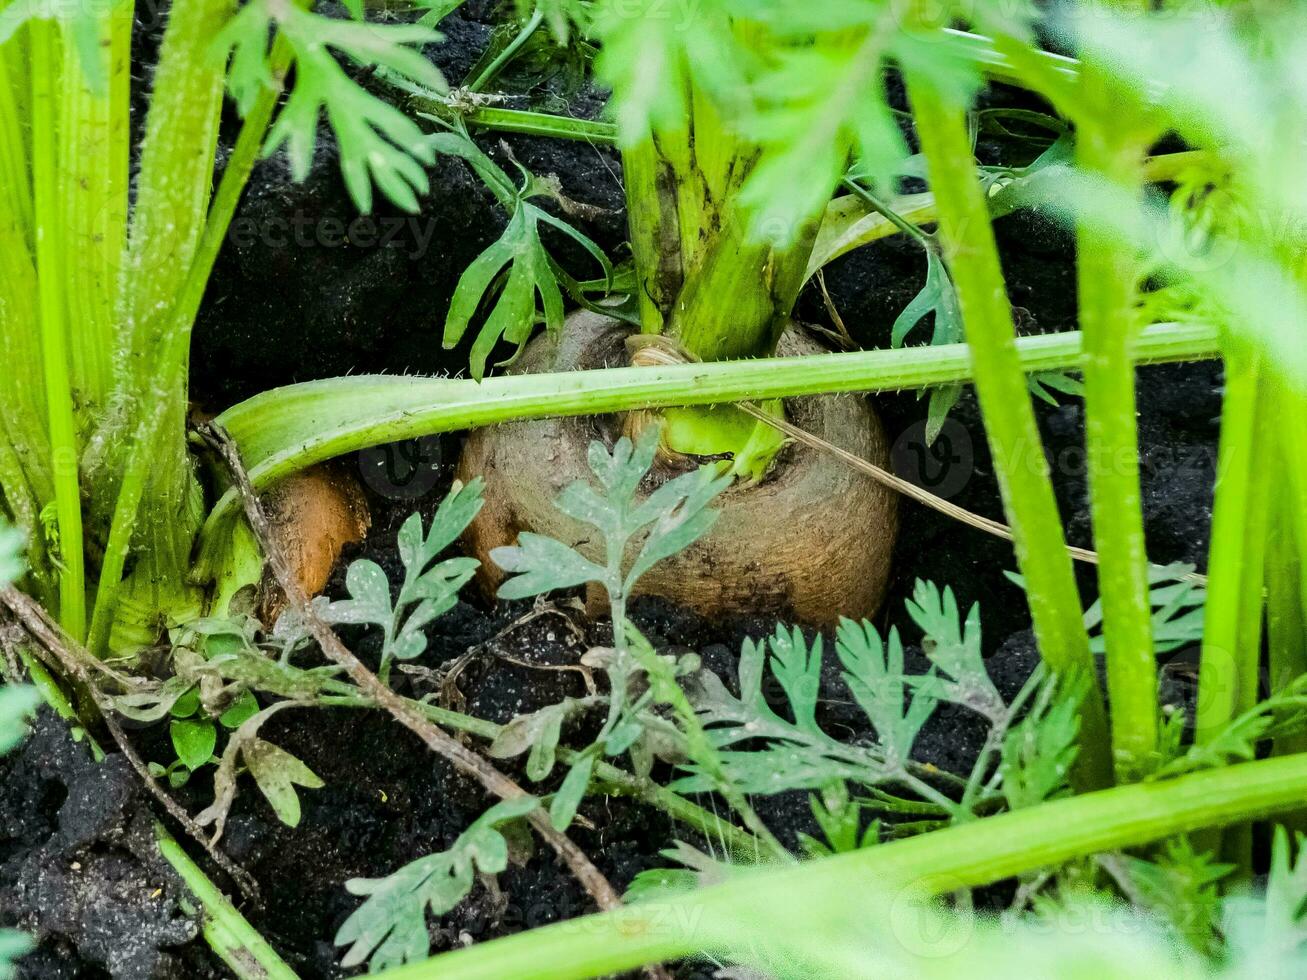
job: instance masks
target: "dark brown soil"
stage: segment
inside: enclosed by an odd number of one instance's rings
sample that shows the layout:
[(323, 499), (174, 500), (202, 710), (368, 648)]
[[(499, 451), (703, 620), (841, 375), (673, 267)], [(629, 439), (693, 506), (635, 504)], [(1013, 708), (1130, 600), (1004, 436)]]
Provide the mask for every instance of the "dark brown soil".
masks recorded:
[[(453, 284), (466, 264), (499, 232), (504, 218), (462, 163), (444, 159), (435, 167), (420, 226), (401, 226), (391, 242), (360, 246), (278, 244), (286, 218), (320, 233), (325, 221), (354, 219), (330, 152), (324, 152), (306, 184), (291, 185), (279, 159), (260, 165), (235, 227), (255, 230), (224, 248), (197, 329), (192, 373), (195, 397), (213, 410), (273, 385), (349, 372), (458, 370), (464, 353), (440, 351), (439, 333)], [(0, 918), (38, 933), (42, 946), (20, 968), (25, 978), (222, 976), (145, 839), (148, 806), (120, 758), (95, 767), (54, 721), (44, 717), (26, 746), (0, 764)], [(237, 799), (223, 847), (260, 882), (264, 903), (245, 912), (306, 979), (339, 975), (332, 935), (358, 902), (341, 887), (348, 877), (386, 875), (413, 858), (444, 847), (488, 805), (485, 796), (400, 728), (375, 713), (309, 710), (282, 713), (262, 733), (304, 760), (328, 785), (303, 794), (303, 823), (293, 832), (278, 823), (258, 794), (247, 788)], [(1221, 379), (1217, 364), (1141, 369), (1139, 386), (1145, 517), (1152, 560), (1203, 563), (1208, 540)], [(456, 683), (469, 713), (498, 721), (581, 692), (577, 673), (539, 668), (572, 665), (586, 645), (603, 640), (602, 621), (578, 637), (560, 614), (514, 625), (525, 607), (485, 608), (472, 600), (435, 622), (421, 667), (436, 669), (472, 652)], [(952, 586), (963, 604), (981, 604), (985, 651), (1004, 693), (1013, 693), (1036, 661), (1022, 593), (1002, 576), (1013, 564), (1010, 546), (905, 501), (888, 599), (878, 625), (898, 625), (910, 641), (918, 635), (902, 608), (918, 577)], [(967, 391), (934, 448), (922, 444), (925, 403), (909, 393), (877, 398), (899, 471), (983, 515), (1003, 516), (974, 396)], [(583, 913), (590, 905), (550, 853), (538, 850), (524, 866), (511, 868), (433, 928), (433, 949), (446, 949)], [(360, 454), (356, 462), (373, 509), (373, 533), (357, 552), (394, 567), (394, 532), (413, 508), (429, 513), (447, 488), (460, 441), (452, 436)], [(826, 270), (832, 300), (860, 344), (884, 347), (894, 318), (920, 286), (925, 264), (914, 243), (899, 237), (851, 254)], [(1027, 330), (1059, 330), (1074, 327), (1074, 255), (1068, 236), (1036, 216), (1017, 214), (998, 224), (1013, 301), (1027, 312)], [(713, 847), (644, 805), (615, 798), (586, 800), (574, 837), (620, 889), (639, 871), (664, 863), (658, 852), (680, 836)], [(624, 228), (616, 158), (595, 147), (512, 137), (515, 156), (538, 172), (558, 174), (568, 195), (611, 212), (583, 227), (607, 249), (616, 250)], [(637, 603), (633, 617), (660, 647), (697, 649), (707, 665), (730, 677), (742, 637), (770, 633), (773, 623), (743, 620), (708, 622), (657, 601)], [(1038, 412), (1071, 542), (1091, 544), (1084, 472), (1082, 405), (1071, 399)], [(959, 708), (939, 711), (917, 745), (920, 756), (950, 770), (965, 769), (984, 731)], [(432, 53), (455, 81), (465, 73), (491, 29), (478, 4), (445, 22), (450, 40)], [(833, 733), (856, 739), (870, 734), (832, 669), (826, 670), (823, 717)], [(783, 841), (813, 829), (804, 798), (798, 794), (756, 802)], [(166, 736), (158, 728), (136, 733), (146, 755), (167, 762)], [(804, 320), (828, 322), (818, 295), (808, 295), (798, 311)], [(198, 809), (207, 788), (199, 777), (181, 795)], [(376, 656), (374, 637), (345, 633), (363, 655)], [(399, 681), (424, 694), (431, 682), (419, 673)], [(1092, 569), (1080, 570), (1086, 601), (1094, 596)], [(577, 112), (593, 115), (598, 100), (582, 95)]]

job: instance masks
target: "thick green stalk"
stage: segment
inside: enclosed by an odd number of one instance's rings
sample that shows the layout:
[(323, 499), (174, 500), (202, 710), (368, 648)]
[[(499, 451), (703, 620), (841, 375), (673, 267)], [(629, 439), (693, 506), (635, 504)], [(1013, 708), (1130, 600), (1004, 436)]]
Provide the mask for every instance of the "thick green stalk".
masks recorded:
[(579, 140), (604, 145), (615, 145), (617, 137), (616, 125), (609, 122), (582, 119), (556, 114), (524, 110), (484, 107), (469, 108), (465, 105), (452, 103), (448, 97), (435, 94), (388, 69), (377, 69), (376, 76), (406, 94), (408, 107), (420, 116), (439, 119), (448, 124), (462, 123), (468, 127), (554, 138)]
[[(1079, 220), (1076, 227), (1079, 324), (1085, 338), (1084, 383), (1087, 464), (1103, 621), (1114, 768), (1118, 781), (1131, 781), (1145, 774), (1157, 761), (1159, 702), (1139, 470), (1134, 365), (1128, 349), (1136, 330), (1137, 285), (1140, 273), (1137, 254), (1092, 220)], [(1081, 95), (1090, 109), (1077, 127), (1077, 164), (1124, 187), (1142, 187), (1146, 138), (1107, 120), (1114, 89), (1099, 67), (1089, 64), (1081, 73)]]
[[(188, 344), (175, 342), (174, 307), (200, 245), (211, 189), (226, 65), (213, 40), (232, 14), (234, 0), (179, 0), (170, 7), (143, 136), (120, 295), (122, 331), (111, 411), (90, 442), (85, 463), (93, 493), (90, 506), (97, 536), (105, 545), (107, 565), (116, 523), (123, 517), (133, 526), (130, 541), (136, 561), (116, 603), (118, 647), (152, 643), (169, 615), (184, 616), (198, 609), (198, 593), (185, 582), (195, 534), (203, 518), (203, 500), (186, 442)], [(137, 490), (127, 485), (128, 455), (148, 429), (148, 466), (142, 506), (124, 514), (117, 504)]]
[(130, 53), (132, 6), (120, 0), (94, 18), (99, 44), (93, 49), (99, 61), (90, 79), (71, 25), (63, 25), (63, 69), (60, 113), (59, 168), (65, 192), (61, 194), (62, 220), (70, 260), (66, 263), (65, 276), (73, 384), (82, 436), (102, 413), (113, 383), (113, 353), (118, 343), (117, 298), (126, 239), (129, 183), (130, 127)]
[[(1267, 538), (1266, 575), (1269, 691), (1273, 694), (1283, 691), (1288, 685), (1307, 674), (1307, 461), (1300, 449), (1307, 436), (1307, 398), (1300, 391), (1282, 389), (1274, 416), (1279, 422), (1271, 471), (1283, 474), (1283, 483), (1273, 497), (1270, 529)], [(1307, 733), (1300, 732), (1275, 738), (1271, 749), (1275, 756), (1307, 751)], [(1298, 831), (1307, 832), (1307, 807), (1285, 818)]]
[(32, 208), (28, 150), (25, 129), (26, 114), (19, 101), (20, 83), (27, 78), (21, 32), (0, 45), (0, 201), (7, 203), (19, 228), (24, 229), (26, 242), (30, 246), (32, 238)]
[[(1272, 504), (1272, 531), (1268, 536), (1267, 572), (1270, 687), (1272, 692), (1279, 691), (1307, 672), (1307, 457), (1300, 451), (1307, 436), (1307, 394), (1286, 387), (1279, 391), (1274, 416), (1277, 423), (1275, 454), (1271, 467), (1283, 477)], [(1282, 753), (1299, 744), (1307, 751), (1307, 733), (1288, 740), (1277, 741), (1277, 750)]]
[(154, 80), (141, 150), (136, 204), (133, 210), (122, 300), (126, 328), (130, 334), (129, 362), (123, 368), (136, 390), (146, 387), (145, 379), (159, 372), (158, 347), (170, 329), (170, 314), (190, 269), (203, 234), (210, 197), (219, 120), (227, 66), (212, 41), (233, 12), (234, 0), (179, 0), (171, 6)]
[[(1202, 744), (1218, 736), (1235, 717), (1250, 709), (1257, 702), (1264, 604), (1265, 560), (1270, 504), (1270, 483), (1263, 468), (1274, 454), (1274, 382), (1272, 372), (1263, 369), (1262, 356), (1244, 346), (1231, 343), (1226, 360), (1226, 379), (1208, 566), (1208, 582), (1195, 721), (1195, 740)], [(1245, 825), (1226, 832), (1223, 851), (1245, 877), (1251, 874), (1251, 828)], [(1215, 848), (1216, 835), (1206, 835), (1200, 845)]]
[(466, 948), (381, 974), (388, 980), (482, 980), (510, 976), (529, 976), (539, 980), (564, 980), (623, 972), (647, 964), (702, 953), (725, 956), (737, 949), (747, 961), (754, 940), (765, 944), (769, 936), (748, 933), (753, 925), (762, 930), (775, 919), (767, 910), (865, 906), (871, 915), (884, 912), (882, 901), (975, 887), (1100, 852), (1129, 848), (1201, 828), (1267, 816), (1294, 808), (1307, 793), (1307, 755), (1295, 755), (1194, 774), (1167, 781), (1124, 786), (1047, 803), (895, 842), (769, 871), (741, 875), (723, 884), (677, 897), (568, 921)]
[[(1013, 529), (1016, 554), (1025, 582), (1033, 623), (1042, 658), (1058, 673), (1077, 672), (1096, 677), (1071, 563), (1026, 382), (1017, 352), (1015, 330), (985, 199), (977, 175), (963, 106), (951, 104), (929, 78), (909, 73), (907, 85), (936, 200), (940, 231), (956, 287), (974, 362), (975, 382), (1002, 496)], [(1084, 788), (1108, 785), (1112, 777), (1104, 705), (1095, 681), (1081, 707), (1080, 756), (1077, 781)]]
[[(496, 131), (557, 138), (575, 139), (602, 144), (613, 143), (616, 139), (616, 127), (609, 123), (529, 111), (486, 107), (481, 107), (469, 111), (460, 116), (468, 126), (492, 129)], [(449, 110), (429, 99), (429, 110), (437, 112)]]
[(49, 445), (60, 547), (59, 594), (59, 620), (65, 631), (79, 641), (85, 636), (85, 574), (79, 468), (80, 451), (74, 410), (65, 303), (66, 256), (60, 199), (61, 185), (58, 168), (59, 26), (52, 21), (34, 20), (29, 23), (32, 94), (32, 165), (36, 260), (40, 333), (49, 425)]
[(804, 281), (804, 273), (820, 224), (820, 214), (801, 231), (795, 244), (783, 250), (751, 237), (748, 216), (733, 206), (720, 219), (719, 230), (693, 259), (694, 263), (687, 271), (686, 282), (670, 314), (666, 332), (677, 340), (681, 347), (700, 360), (714, 361), (771, 355), (788, 320)]
[(635, 266), (642, 332), (661, 333), (664, 327), (666, 315), (684, 283), (684, 264), (680, 246), (678, 204), (675, 188), (677, 176), (669, 163), (659, 153), (653, 138), (641, 144), (625, 148), (622, 157), (627, 206), (629, 235)]
[[(193, 261), (175, 299), (160, 361), (164, 364), (185, 361), (191, 332), (212, 269), (243, 191), (261, 151), (262, 144), (282, 90), (291, 55), (285, 40), (278, 36), (271, 51), (269, 83), (249, 111), (226, 166)], [(152, 450), (171, 418), (161, 410), (145, 416), (128, 451), (125, 472), (115, 504), (96, 599), (89, 648), (100, 655), (107, 650), (113, 621), (118, 609), (124, 569), (136, 517), (154, 461)], [(194, 527), (189, 540), (193, 545)]]
[[(602, 414), (646, 408), (712, 404), (810, 395), (917, 388), (972, 380), (972, 349), (966, 344), (784, 358), (498, 377), (481, 381), (364, 375), (305, 383), (264, 392), (229, 409), (217, 418), (237, 442), (256, 486), (262, 488), (304, 467), (358, 449), (430, 434), (529, 418)], [(1164, 324), (1145, 329), (1130, 353), (1142, 364), (1216, 357), (1220, 339), (1215, 328), (1198, 324)], [(1012, 350), (1019, 371), (1030, 372), (1075, 368), (1082, 356), (1082, 337), (1076, 332), (1020, 338)], [(209, 516), (203, 536), (211, 540), (239, 505), (229, 492)]]
[(1261, 470), (1269, 457), (1258, 450), (1271, 448), (1261, 437), (1275, 420), (1266, 418), (1269, 384), (1259, 355), (1241, 347), (1228, 353), (1213, 513), (1195, 736), (1201, 744), (1219, 734), (1230, 720), (1253, 705), (1257, 697), (1264, 545), (1269, 484)]
[[(1273, 500), (1266, 559), (1268, 662), (1269, 689), (1271, 694), (1279, 693), (1307, 673), (1307, 619), (1304, 615), (1305, 605), (1303, 553), (1291, 508), (1300, 503), (1290, 495)], [(1307, 750), (1307, 732), (1275, 739), (1275, 753), (1280, 754)]]
[[(1307, 623), (1303, 615), (1303, 568), (1300, 548), (1285, 501), (1278, 500), (1273, 503), (1274, 517), (1268, 543), (1267, 566), (1269, 673), (1272, 693), (1280, 691), (1307, 672)], [(1307, 746), (1307, 735), (1299, 735), (1293, 740)]]
[[(754, 236), (749, 216), (739, 205), (739, 194), (759, 149), (741, 140), (727, 127), (710, 99), (693, 90), (684, 128), (654, 133), (644, 144), (626, 148), (624, 166), (642, 323), (645, 332), (661, 332), (672, 338), (694, 359), (713, 362), (772, 354), (804, 282), (803, 273), (823, 216), (816, 213), (785, 249)], [(662, 439), (669, 450), (694, 455), (733, 454), (737, 473), (756, 477), (765, 471), (781, 443), (772, 431), (730, 407), (710, 412), (696, 408), (668, 410)]]
[(203, 930), (206, 941), (239, 980), (297, 980), (297, 976), (267, 941), (243, 916), (160, 823), (155, 823), (155, 835), (160, 854), (177, 873), (201, 906), (203, 917)]
[[(40, 508), (54, 497), (40, 331), (33, 328), (38, 319), (31, 185), (28, 163), (28, 115), (25, 110), (28, 99), (19, 100), (20, 93), (30, 85), (23, 31), (0, 46), (0, 360), (8, 376), (24, 383), (0, 384), (0, 491), (11, 520), (26, 532), (29, 540), (29, 564), (41, 574), (41, 582), (50, 581), (43, 540), (37, 533)], [(45, 602), (54, 601), (36, 582)]]

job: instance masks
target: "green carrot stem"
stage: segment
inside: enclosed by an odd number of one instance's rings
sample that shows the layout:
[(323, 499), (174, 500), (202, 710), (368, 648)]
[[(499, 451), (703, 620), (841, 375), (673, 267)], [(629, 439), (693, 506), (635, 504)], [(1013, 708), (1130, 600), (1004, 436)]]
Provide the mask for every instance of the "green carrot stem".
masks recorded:
[[(1087, 464), (1095, 547), (1099, 555), (1098, 579), (1102, 606), (1114, 767), (1118, 781), (1136, 780), (1156, 764), (1159, 724), (1158, 686), (1140, 484), (1134, 364), (1128, 350), (1136, 329), (1137, 284), (1140, 274), (1137, 255), (1092, 221), (1077, 221), (1077, 272), (1080, 326), (1085, 338), (1084, 368)], [(1142, 187), (1142, 163), (1146, 145), (1141, 135), (1103, 121), (1111, 116), (1087, 113), (1077, 131), (1076, 152), (1079, 165), (1125, 187)], [(1098, 66), (1090, 64), (1081, 73), (1082, 97), (1090, 107), (1108, 107), (1114, 89)]]
[(20, 79), (26, 80), (21, 33), (0, 46), (0, 201), (7, 202), (13, 229), (19, 232), (30, 244), (33, 220), (30, 176), (25, 128), (25, 116), (18, 99)]
[(59, 140), (60, 202), (68, 258), (64, 272), (73, 383), (79, 409), (79, 426), (84, 436), (103, 412), (114, 380), (114, 353), (119, 343), (118, 296), (127, 231), (130, 142), (130, 48), (132, 24), (131, 5), (118, 0), (92, 15), (98, 43), (94, 48), (95, 66), (82, 64), (88, 53), (79, 50), (74, 27), (64, 26)]
[[(1201, 744), (1218, 736), (1232, 719), (1251, 708), (1257, 701), (1264, 603), (1265, 559), (1270, 504), (1269, 483), (1262, 468), (1272, 456), (1274, 443), (1274, 378), (1262, 365), (1262, 356), (1241, 344), (1231, 343), (1226, 362), (1226, 388), (1222, 416), (1208, 570), (1208, 583), (1195, 722), (1195, 740)], [(1245, 825), (1226, 832), (1223, 853), (1236, 864), (1238, 875), (1251, 875), (1251, 828)], [(1199, 846), (1216, 847), (1217, 834), (1202, 836)]]
[(852, 905), (868, 908), (911, 887), (914, 896), (982, 885), (1100, 852), (1133, 847), (1200, 828), (1273, 815), (1297, 807), (1307, 792), (1307, 755), (1295, 755), (1207, 771), (1167, 781), (1134, 784), (1055, 801), (914, 837), (789, 867), (750, 874), (682, 896), (564, 922), (452, 952), (380, 974), (388, 980), (484, 980), (508, 976), (530, 976), (538, 980), (564, 980), (617, 973), (646, 964), (702, 953), (728, 957), (736, 949), (747, 959), (753, 941), (769, 937), (748, 935), (748, 926), (770, 908), (815, 909)]
[[(1283, 475), (1280, 491), (1273, 495), (1272, 531), (1268, 536), (1267, 568), (1270, 687), (1272, 692), (1280, 691), (1307, 672), (1307, 462), (1299, 448), (1307, 437), (1307, 394), (1285, 387), (1278, 391), (1273, 417), (1277, 428), (1272, 470)], [(1283, 754), (1299, 743), (1307, 752), (1307, 734), (1288, 741), (1277, 741), (1277, 751)]]
[(538, 3), (530, 17), (510, 43), (472, 80), (466, 84), (465, 89), (469, 92), (481, 92), (508, 65), (544, 22), (544, 6)]
[[(1280, 425), (1270, 471), (1284, 474), (1281, 490), (1273, 494), (1270, 530), (1267, 537), (1266, 576), (1267, 598), (1268, 673), (1270, 694), (1278, 693), (1307, 673), (1307, 464), (1299, 449), (1307, 435), (1307, 398), (1300, 392), (1286, 388), (1280, 391), (1275, 417)], [(1307, 733), (1302, 732), (1275, 737), (1271, 749), (1275, 756), (1307, 751)], [(1285, 822), (1298, 831), (1307, 833), (1307, 806), (1286, 818)]]
[[(908, 73), (907, 84), (936, 199), (941, 238), (957, 290), (973, 360), (975, 382), (1001, 492), (1013, 531), (1016, 556), (1026, 582), (1031, 614), (1041, 656), (1054, 672), (1096, 676), (1073, 572), (1025, 378), (1017, 352), (1015, 331), (983, 190), (978, 180), (963, 106), (951, 104), (929, 78)], [(1075, 780), (1083, 789), (1111, 784), (1112, 775), (1104, 704), (1096, 681), (1081, 705), (1080, 755)]]
[(178, 874), (202, 907), (204, 937), (213, 950), (240, 980), (297, 980), (297, 976), (270, 944), (245, 918), (160, 823), (155, 823), (156, 842), (162, 857)]
[(49, 20), (33, 20), (28, 26), (30, 42), (32, 109), (32, 165), (39, 314), (57, 523), (60, 541), (59, 620), (64, 629), (78, 641), (85, 636), (85, 574), (79, 466), (80, 453), (73, 403), (64, 289), (66, 265), (58, 167), (57, 98), (60, 75), (59, 25)]
[[(276, 38), (270, 58), (270, 80), (248, 113), (216, 192), (194, 260), (176, 298), (165, 350), (159, 355), (162, 365), (183, 360), (203, 293), (242, 192), (257, 161), (289, 67), (291, 52), (283, 37)], [(132, 532), (154, 457), (151, 450), (167, 420), (161, 412), (152, 412), (143, 419), (133, 439), (115, 506), (96, 597), (89, 648), (100, 656), (106, 651), (121, 589), (123, 572), (132, 537)]]
[(1252, 605), (1261, 606), (1263, 544), (1253, 540), (1255, 532), (1265, 530), (1264, 504), (1266, 482), (1258, 471), (1265, 459), (1258, 454), (1258, 433), (1269, 427), (1261, 415), (1266, 406), (1267, 386), (1259, 355), (1239, 347), (1228, 355), (1212, 527), (1195, 737), (1200, 743), (1216, 736), (1233, 717), (1256, 703), (1258, 645), (1247, 643), (1260, 635), (1260, 615), (1253, 616)]
[(27, 91), (31, 88), (26, 53), (26, 32), (21, 32), (0, 46), (0, 360), (11, 377), (25, 379), (23, 384), (0, 384), (0, 495), (11, 519), (29, 537), (28, 564), (37, 574), (30, 577), (31, 587), (52, 610), (56, 606), (55, 580), (38, 527), (41, 507), (55, 496), (49, 454), (48, 415), (40, 332), (32, 326), (38, 322), (37, 279), (33, 256), (34, 246), (32, 187), (29, 169)]
[[(437, 433), (531, 418), (603, 414), (645, 408), (716, 404), (807, 395), (894, 390), (968, 381), (973, 377), (973, 349), (967, 344), (652, 367), (627, 367), (568, 373), (493, 377), (483, 381), (367, 376), (303, 383), (265, 392), (228, 409), (218, 419), (238, 443), (256, 486), (262, 488), (306, 466), (366, 447)], [(1152, 326), (1143, 331), (1131, 351), (1138, 363), (1155, 363), (1217, 356), (1219, 332), (1207, 325), (1183, 323)], [(1082, 335), (1070, 332), (1021, 338), (1013, 349), (1019, 371), (1032, 372), (1075, 368), (1082, 358)], [(203, 537), (212, 537), (239, 505), (233, 492), (226, 494), (207, 520)]]
[(669, 310), (684, 281), (684, 264), (680, 246), (678, 202), (675, 190), (676, 176), (670, 165), (658, 152), (654, 139), (625, 149), (622, 158), (627, 205), (629, 233), (636, 275), (636, 293), (639, 305), (642, 331), (646, 333), (661, 333)]

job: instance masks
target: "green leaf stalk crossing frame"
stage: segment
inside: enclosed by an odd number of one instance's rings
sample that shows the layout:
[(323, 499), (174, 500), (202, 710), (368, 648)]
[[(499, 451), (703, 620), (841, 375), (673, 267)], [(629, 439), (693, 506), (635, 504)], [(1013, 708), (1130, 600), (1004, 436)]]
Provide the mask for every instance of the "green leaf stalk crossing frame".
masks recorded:
[[(599, 414), (682, 405), (705, 405), (822, 393), (889, 391), (971, 380), (974, 351), (966, 344), (944, 346), (738, 361), (606, 369), (564, 374), (494, 377), (483, 381), (360, 376), (277, 388), (232, 407), (217, 419), (241, 446), (255, 485), (261, 487), (314, 463), (364, 447), (435, 433), (522, 419), (574, 414)], [(1138, 365), (1219, 357), (1219, 333), (1207, 324), (1154, 324), (1143, 331), (1131, 351)], [(1076, 332), (1021, 338), (1015, 345), (1020, 370), (1027, 372), (1075, 368), (1083, 357), (1082, 337)], [(212, 533), (238, 507), (233, 493), (226, 495), (209, 516), (206, 533)], [(1038, 442), (1031, 442), (1022, 452), (1038, 452)]]
[(1102, 851), (1128, 848), (1202, 828), (1283, 813), (1298, 806), (1307, 788), (1307, 756), (1300, 754), (1185, 776), (1172, 780), (1123, 786), (1047, 803), (904, 840), (806, 862), (798, 866), (744, 874), (724, 884), (663, 901), (556, 924), (446, 954), (380, 974), (388, 980), (452, 980), (527, 975), (544, 980), (565, 980), (610, 974), (698, 953), (721, 954), (749, 940), (766, 943), (766, 935), (750, 935), (750, 927), (768, 907), (859, 905), (859, 896), (908, 896), (913, 900), (985, 884)]

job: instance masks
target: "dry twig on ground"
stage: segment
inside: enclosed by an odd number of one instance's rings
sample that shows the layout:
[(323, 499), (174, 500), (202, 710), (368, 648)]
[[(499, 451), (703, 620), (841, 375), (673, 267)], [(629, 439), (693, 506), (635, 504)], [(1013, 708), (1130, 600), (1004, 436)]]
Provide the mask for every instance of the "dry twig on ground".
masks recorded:
[[(329, 625), (317, 615), (294, 578), (283, 554), (278, 550), (259, 497), (254, 490), (234, 442), (222, 428), (212, 423), (199, 426), (200, 436), (221, 455), (231, 473), (248, 520), (279, 585), (283, 588), (289, 605), (329, 660), (343, 667), (358, 688), (437, 753), (502, 800), (528, 795), (519, 785), (473, 751), (418, 713), (405, 699), (390, 689), (341, 642)], [(537, 807), (526, 819), (552, 848), (600, 908), (607, 910), (622, 906), (621, 897), (585, 853), (567, 835), (554, 829), (545, 810)], [(665, 977), (666, 973), (656, 966), (648, 971), (655, 977)]]

